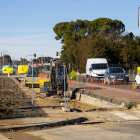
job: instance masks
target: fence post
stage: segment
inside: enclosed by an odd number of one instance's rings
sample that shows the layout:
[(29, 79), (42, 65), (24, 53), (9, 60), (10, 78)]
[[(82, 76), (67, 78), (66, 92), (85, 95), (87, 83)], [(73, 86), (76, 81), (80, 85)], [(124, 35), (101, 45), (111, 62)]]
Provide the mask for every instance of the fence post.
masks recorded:
[(92, 78), (92, 92), (93, 90), (93, 76)]
[(77, 89), (78, 87), (78, 75), (77, 77)]
[(134, 69), (133, 71), (133, 78), (134, 76)]
[(134, 90), (135, 86), (133, 81), (132, 83), (132, 87), (133, 93), (133, 103), (134, 101)]
[(68, 107), (68, 98), (69, 86), (69, 76), (67, 76), (68, 81), (67, 94), (67, 109)]
[(116, 95), (115, 84), (114, 79), (113, 81), (114, 87), (115, 97), (116, 99)]
[(102, 78), (102, 82), (103, 90), (103, 96), (104, 94), (104, 83)]
[(84, 82), (85, 80), (83, 76), (83, 86), (85, 90), (85, 86)]
[(72, 86), (71, 78), (69, 76), (69, 82), (70, 80), (69, 85)]

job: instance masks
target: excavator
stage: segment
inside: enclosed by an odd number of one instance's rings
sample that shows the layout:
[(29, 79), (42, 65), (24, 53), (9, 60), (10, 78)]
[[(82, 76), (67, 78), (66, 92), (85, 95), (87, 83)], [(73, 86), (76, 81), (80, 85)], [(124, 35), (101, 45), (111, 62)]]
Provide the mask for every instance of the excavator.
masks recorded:
[(66, 68), (63, 64), (62, 66), (62, 63), (60, 59), (54, 59), (52, 60), (51, 61), (51, 66), (50, 73), (51, 71), (50, 77), (49, 79), (43, 82), (40, 79), (40, 93), (43, 92), (41, 93), (45, 92), (47, 96), (50, 96), (56, 94), (60, 96), (63, 96), (64, 95), (64, 91), (66, 91), (68, 87), (67, 78), (67, 73)]
[[(35, 67), (34, 69), (33, 67), (33, 86), (35, 87), (39, 87), (40, 85), (41, 76), (40, 78), (38, 75), (40, 72), (41, 74), (41, 69), (39, 67)], [(31, 87), (32, 87), (32, 67), (29, 67), (28, 70), (28, 72), (25, 77), (24, 81), (26, 86)]]

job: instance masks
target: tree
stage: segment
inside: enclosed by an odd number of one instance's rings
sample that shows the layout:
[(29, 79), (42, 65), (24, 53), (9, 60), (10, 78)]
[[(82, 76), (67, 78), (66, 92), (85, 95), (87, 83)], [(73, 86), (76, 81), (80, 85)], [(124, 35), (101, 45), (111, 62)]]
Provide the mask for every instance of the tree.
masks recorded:
[(89, 34), (92, 34), (96, 32), (97, 33), (101, 31), (102, 27), (105, 27), (103, 26), (108, 25), (108, 27), (112, 27), (110, 28), (114, 29), (114, 33), (119, 34), (123, 33), (125, 30), (125, 26), (121, 21), (114, 19), (116, 20), (112, 20), (108, 18), (98, 18), (98, 19), (91, 21), (89, 27)]
[(74, 21), (68, 22), (64, 22), (56, 24), (54, 28), (53, 29), (56, 35), (55, 39), (57, 40), (61, 39), (61, 43), (66, 45), (68, 47), (72, 42), (73, 41), (77, 41), (83, 39), (81, 38), (88, 36), (86, 35), (91, 35), (95, 33), (99, 33), (104, 26), (107, 25), (106, 27), (114, 29), (114, 33), (119, 34), (120, 34), (125, 31), (125, 27), (123, 23), (121, 21), (117, 20), (112, 20), (108, 18), (98, 18), (98, 19), (91, 21), (86, 20), (82, 21), (83, 20), (77, 20), (75, 23)]
[(112, 20), (108, 18), (99, 18), (92, 21), (82, 20), (77, 20), (75, 23), (74, 21), (68, 22), (57, 23), (53, 29), (56, 34), (56, 39), (59, 40), (60, 38), (62, 45), (63, 43), (62, 48), (61, 55), (62, 53), (62, 59), (66, 64), (70, 63), (74, 65), (75, 69), (79, 68), (80, 72), (84, 72), (85, 70), (86, 60), (89, 58), (107, 58), (108, 62), (111, 64), (140, 64), (140, 37), (136, 36), (136, 38), (132, 32), (131, 32), (125, 35), (121, 35), (125, 30), (125, 26), (121, 21), (117, 20)]
[(4, 59), (5, 57), (10, 65), (12, 63), (11, 56), (9, 55), (4, 55)]

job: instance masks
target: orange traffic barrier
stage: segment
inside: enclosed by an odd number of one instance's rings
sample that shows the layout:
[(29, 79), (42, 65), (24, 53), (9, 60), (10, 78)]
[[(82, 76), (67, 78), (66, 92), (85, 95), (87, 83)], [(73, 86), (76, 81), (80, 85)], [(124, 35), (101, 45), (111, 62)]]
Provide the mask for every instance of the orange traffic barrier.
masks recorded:
[(50, 73), (49, 75), (49, 80), (50, 78)]
[(72, 86), (71, 78), (69, 76), (70, 85)]
[(41, 74), (41, 78), (43, 79), (43, 74)]
[(40, 77), (40, 73), (38, 73), (38, 77)]

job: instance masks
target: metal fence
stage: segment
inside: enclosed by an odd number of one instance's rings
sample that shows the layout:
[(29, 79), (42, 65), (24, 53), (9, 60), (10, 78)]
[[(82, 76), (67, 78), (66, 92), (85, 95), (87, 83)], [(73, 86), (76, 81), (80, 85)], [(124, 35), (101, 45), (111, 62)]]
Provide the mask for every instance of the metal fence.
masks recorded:
[[(87, 90), (91, 90), (95, 93), (105, 95), (114, 98), (119, 99), (123, 101), (140, 103), (140, 93), (139, 95), (140, 90), (139, 87), (136, 86), (135, 78), (138, 72), (137, 71), (137, 66), (135, 65), (119, 65), (109, 64), (109, 67), (120, 67), (124, 69), (125, 76), (122, 76), (121, 72), (117, 71), (116, 72), (115, 76), (112, 74), (108, 74), (109, 76), (106, 78), (104, 77), (105, 75), (101, 77), (87, 76), (86, 71), (86, 67), (86, 66), (79, 66), (69, 65), (71, 66), (70, 70), (70, 74), (73, 70), (76, 72), (75, 79), (72, 79), (72, 75), (69, 75), (70, 79), (69, 84), (69, 86), (74, 86), (74, 87), (83, 89)], [(81, 68), (83, 67), (85, 68), (84, 70), (78, 69)], [(112, 76), (112, 78), (111, 80), (110, 75)], [(128, 80), (125, 79), (129, 78), (128, 79)], [(109, 79), (109, 83), (108, 81)]]

